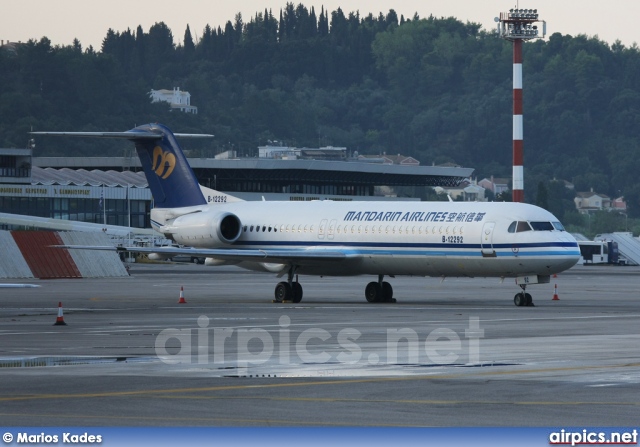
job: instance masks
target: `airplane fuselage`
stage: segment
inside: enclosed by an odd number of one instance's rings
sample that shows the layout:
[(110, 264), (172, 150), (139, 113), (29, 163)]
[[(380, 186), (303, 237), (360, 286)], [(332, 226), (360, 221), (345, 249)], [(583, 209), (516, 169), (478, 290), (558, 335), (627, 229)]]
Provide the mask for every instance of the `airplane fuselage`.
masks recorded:
[[(355, 202), (313, 201), (309, 202), (242, 202), (206, 206), (173, 221), (177, 230), (172, 236), (178, 243), (201, 248), (218, 248), (286, 250), (294, 249), (339, 250), (347, 255), (345, 261), (312, 265), (300, 265), (297, 272), (301, 274), (336, 276), (368, 274), (380, 275), (453, 276), (483, 276), (512, 277), (524, 275), (553, 275), (573, 266), (580, 256), (576, 240), (563, 229), (552, 214), (535, 206), (517, 203), (445, 202)], [(208, 218), (222, 211), (236, 215), (241, 228), (239, 237), (232, 243), (216, 237), (216, 224)], [(257, 270), (278, 271), (277, 265), (244, 261), (239, 266)], [(530, 229), (510, 228), (514, 222), (526, 222)], [(155, 210), (154, 222), (159, 223), (161, 210)], [(528, 222), (535, 222), (536, 231)]]

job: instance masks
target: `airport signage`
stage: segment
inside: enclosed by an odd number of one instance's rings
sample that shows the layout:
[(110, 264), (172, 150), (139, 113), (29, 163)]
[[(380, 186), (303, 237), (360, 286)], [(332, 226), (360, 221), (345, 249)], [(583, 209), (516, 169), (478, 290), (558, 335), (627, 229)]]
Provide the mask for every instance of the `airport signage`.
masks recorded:
[(151, 195), (148, 188), (130, 188), (116, 187), (88, 186), (62, 185), (31, 185), (7, 184), (5, 185), (0, 185), (0, 196), (9, 197), (27, 197), (31, 198), (35, 197), (56, 198), (81, 198), (98, 199), (102, 198), (111, 199), (127, 199), (127, 194), (131, 200), (151, 200)]

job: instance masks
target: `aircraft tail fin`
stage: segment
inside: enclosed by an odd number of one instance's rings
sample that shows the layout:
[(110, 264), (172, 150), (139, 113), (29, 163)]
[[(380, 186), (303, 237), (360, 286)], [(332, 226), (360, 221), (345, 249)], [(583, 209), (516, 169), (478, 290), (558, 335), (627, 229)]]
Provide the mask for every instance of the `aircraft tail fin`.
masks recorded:
[(135, 134), (138, 129), (158, 135), (158, 139), (137, 138), (133, 139), (139, 157), (153, 196), (155, 207), (164, 208), (173, 208), (203, 205), (207, 203), (201, 191), (194, 173), (176, 140), (174, 135), (167, 127), (157, 124), (138, 126), (130, 132)]
[(160, 124), (145, 124), (125, 132), (33, 132), (31, 134), (69, 136), (78, 136), (104, 138), (117, 138), (130, 140), (134, 143), (153, 197), (155, 208), (172, 208), (198, 206), (207, 204), (194, 173), (176, 140), (175, 137), (212, 137), (212, 135), (194, 134), (173, 134), (169, 128)]

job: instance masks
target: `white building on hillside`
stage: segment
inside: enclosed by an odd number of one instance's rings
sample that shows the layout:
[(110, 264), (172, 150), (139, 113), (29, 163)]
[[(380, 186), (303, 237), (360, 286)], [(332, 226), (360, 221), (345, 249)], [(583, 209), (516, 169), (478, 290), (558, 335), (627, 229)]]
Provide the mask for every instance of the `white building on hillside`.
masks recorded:
[(191, 106), (190, 101), (191, 96), (189, 92), (181, 91), (179, 87), (174, 87), (173, 90), (162, 89), (160, 90), (151, 90), (150, 95), (152, 102), (166, 102), (170, 104), (171, 110), (178, 110), (183, 112), (197, 114), (199, 109), (195, 106)]

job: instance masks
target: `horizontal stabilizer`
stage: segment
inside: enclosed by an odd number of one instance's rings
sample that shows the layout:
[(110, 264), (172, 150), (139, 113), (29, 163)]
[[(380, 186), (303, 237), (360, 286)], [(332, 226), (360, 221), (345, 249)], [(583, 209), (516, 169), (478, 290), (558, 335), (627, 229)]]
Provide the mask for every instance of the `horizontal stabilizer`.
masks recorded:
[(210, 134), (173, 133), (166, 126), (159, 124), (145, 124), (124, 132), (69, 132), (35, 131), (30, 133), (34, 135), (41, 135), (71, 137), (106, 138), (131, 140), (134, 144), (154, 199), (155, 208), (174, 208), (206, 205), (207, 204), (196, 178), (182, 151), (174, 137), (191, 138), (210, 138), (214, 136)]
[[(72, 137), (108, 138), (136, 140), (156, 140), (160, 139), (164, 136), (161, 134), (144, 131), (111, 132), (58, 132), (38, 131), (34, 131), (29, 134), (36, 135), (67, 136)], [(209, 134), (198, 134), (174, 133), (173, 136), (181, 138), (211, 138), (215, 135)]]

